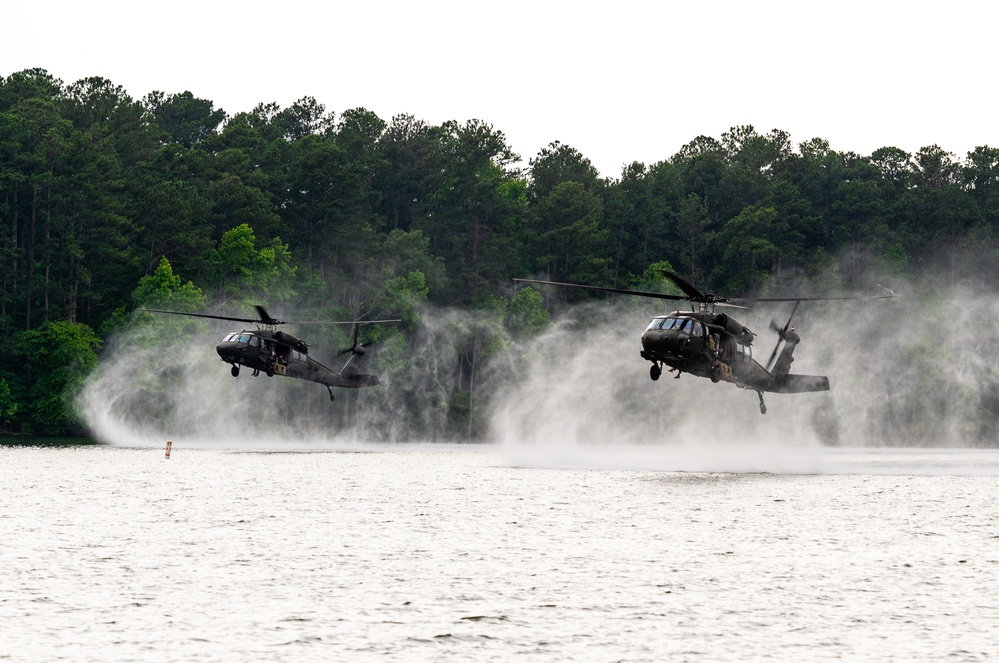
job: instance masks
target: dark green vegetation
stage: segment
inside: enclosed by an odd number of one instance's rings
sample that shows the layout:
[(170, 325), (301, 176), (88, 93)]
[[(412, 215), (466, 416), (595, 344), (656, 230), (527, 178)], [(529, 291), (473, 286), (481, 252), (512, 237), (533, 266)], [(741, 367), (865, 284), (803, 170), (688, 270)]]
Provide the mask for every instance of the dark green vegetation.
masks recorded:
[[(912, 154), (887, 146), (868, 156), (837, 152), (817, 137), (795, 147), (787, 133), (737, 126), (719, 138), (697, 137), (674, 156), (652, 165), (632, 163), (615, 178), (602, 178), (582, 153), (555, 142), (530, 159), (525, 169), (500, 130), (478, 120), (430, 125), (407, 114), (385, 120), (360, 107), (335, 115), (309, 96), (284, 109), (270, 103), (232, 115), (193, 95), (155, 92), (138, 101), (104, 78), (89, 78), (67, 85), (39, 69), (0, 78), (0, 328), (6, 341), (0, 348), (0, 431), (55, 435), (79, 429), (67, 399), (97, 363), (103, 341), (135, 319), (131, 312), (142, 305), (182, 311), (239, 311), (263, 302), (273, 311), (308, 311), (317, 319), (401, 316), (405, 323), (376, 333), (413, 335), (424, 303), (478, 311), (477, 323), (460, 330), (451, 367), (462, 376), (445, 406), (455, 435), (473, 432), (475, 376), (499, 343), (544, 329), (549, 317), (539, 294), (528, 289), (515, 296), (509, 279), (524, 275), (618, 287), (648, 286), (656, 262), (670, 265), (695, 283), (732, 296), (783, 289), (807, 276), (832, 291), (866, 288), (886, 274), (905, 277), (941, 266), (952, 284), (967, 280), (990, 287), (999, 241), (999, 149), (979, 147), (961, 160), (935, 145)], [(342, 346), (335, 330), (310, 335), (311, 342)], [(558, 307), (589, 295), (574, 292)]]
[(71, 447), (92, 446), (100, 444), (93, 439), (88, 437), (75, 437), (67, 436), (45, 437), (13, 436), (0, 436), (0, 446), (25, 447)]

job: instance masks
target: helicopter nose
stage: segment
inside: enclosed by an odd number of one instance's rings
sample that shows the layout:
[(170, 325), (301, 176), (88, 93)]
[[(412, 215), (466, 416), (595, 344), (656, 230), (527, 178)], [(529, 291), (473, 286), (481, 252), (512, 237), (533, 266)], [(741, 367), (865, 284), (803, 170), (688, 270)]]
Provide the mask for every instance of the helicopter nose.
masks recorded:
[(678, 339), (676, 334), (671, 332), (664, 332), (660, 330), (654, 330), (643, 333), (641, 340), (643, 348), (647, 351), (672, 351), (676, 349), (678, 345)]
[(231, 361), (235, 359), (236, 353), (234, 344), (222, 342), (216, 346), (216, 350), (222, 360)]

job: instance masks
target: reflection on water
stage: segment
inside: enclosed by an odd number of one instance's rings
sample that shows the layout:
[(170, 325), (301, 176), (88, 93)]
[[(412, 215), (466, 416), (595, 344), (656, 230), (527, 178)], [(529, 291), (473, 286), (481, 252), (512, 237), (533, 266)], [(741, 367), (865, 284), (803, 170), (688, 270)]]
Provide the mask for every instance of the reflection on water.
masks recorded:
[(371, 454), (312, 448), (309, 453), (194, 449), (175, 443), (169, 461), (161, 449), (0, 447), (0, 563), (5, 570), (0, 587), (0, 658), (19, 660), (171, 661), (176, 660), (648, 660), (979, 659), (992, 650), (990, 631), (996, 619), (998, 453), (985, 451), (757, 450), (726, 457), (726, 448), (698, 455), (660, 449), (577, 451), (481, 447), (368, 448)]

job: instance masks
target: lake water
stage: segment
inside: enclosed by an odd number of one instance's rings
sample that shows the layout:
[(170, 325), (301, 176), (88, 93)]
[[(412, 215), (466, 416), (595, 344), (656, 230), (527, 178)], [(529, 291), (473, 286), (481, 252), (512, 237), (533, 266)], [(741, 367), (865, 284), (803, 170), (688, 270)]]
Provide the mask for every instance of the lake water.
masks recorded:
[(712, 448), (697, 455), (661, 448), (548, 450), (497, 445), (231, 450), (175, 446), (168, 460), (161, 448), (82, 447), (44, 448), (0, 447), (0, 659), (18, 661), (453, 661), (982, 660), (997, 652), (999, 613), (999, 452), (965, 450), (768, 450), (770, 471), (720, 471), (730, 450)]

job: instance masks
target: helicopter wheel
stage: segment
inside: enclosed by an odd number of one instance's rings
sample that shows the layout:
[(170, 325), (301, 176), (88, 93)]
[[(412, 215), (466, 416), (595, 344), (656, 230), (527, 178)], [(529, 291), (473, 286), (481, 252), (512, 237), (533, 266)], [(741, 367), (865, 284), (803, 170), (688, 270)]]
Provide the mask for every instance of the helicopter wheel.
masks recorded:
[(718, 383), (721, 379), (721, 370), (716, 366), (714, 366), (709, 369), (709, 377), (713, 383)]
[(657, 364), (653, 363), (650, 369), (650, 377), (653, 381), (657, 381), (660, 378), (662, 371), (661, 367)]
[(762, 392), (758, 392), (759, 399), (760, 403), (760, 412), (765, 415), (767, 411), (767, 408), (764, 402)]
[(233, 364), (231, 368), (231, 374), (234, 378), (238, 377), (240, 370), (238, 365), (237, 364)]
[(269, 364), (266, 369), (266, 373), (268, 377), (273, 377), (275, 373), (275, 370), (273, 364)]

